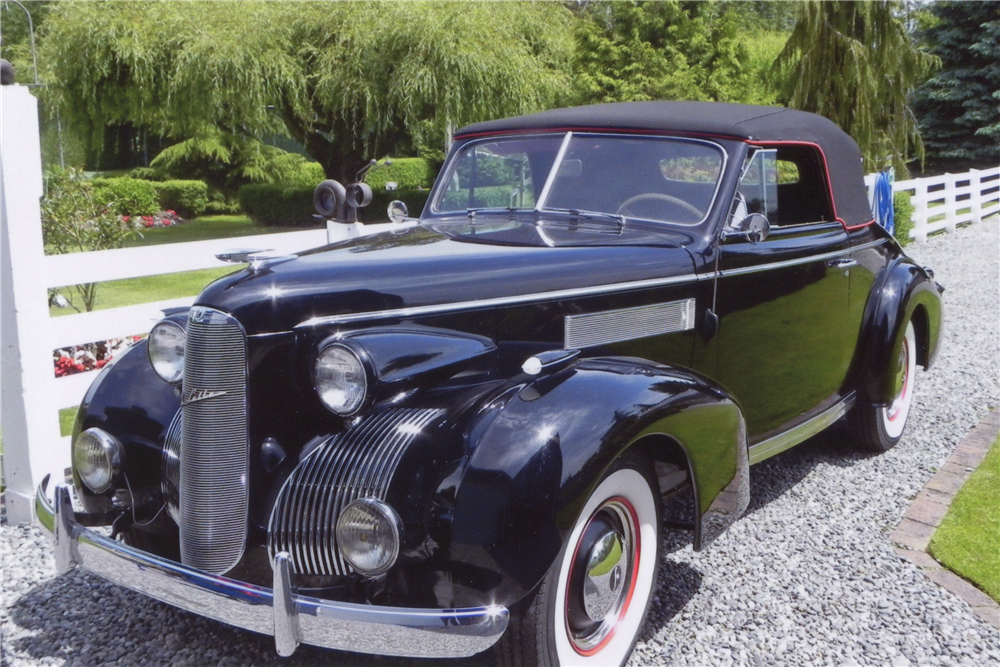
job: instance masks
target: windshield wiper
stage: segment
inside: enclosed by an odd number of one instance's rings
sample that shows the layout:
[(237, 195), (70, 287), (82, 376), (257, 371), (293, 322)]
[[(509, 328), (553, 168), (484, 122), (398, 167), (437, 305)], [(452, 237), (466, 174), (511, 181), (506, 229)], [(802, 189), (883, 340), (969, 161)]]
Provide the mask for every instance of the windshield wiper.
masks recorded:
[(540, 213), (555, 212), (569, 215), (576, 218), (584, 218), (594, 220), (607, 220), (616, 222), (618, 226), (618, 232), (622, 234), (626, 225), (626, 220), (624, 216), (619, 214), (613, 214), (602, 212), (576, 209), (556, 208), (545, 208)]
[(512, 213), (530, 211), (534, 210), (521, 207), (480, 207), (478, 208), (469, 208), (466, 210), (467, 214), (470, 218), (474, 217), (477, 213)]

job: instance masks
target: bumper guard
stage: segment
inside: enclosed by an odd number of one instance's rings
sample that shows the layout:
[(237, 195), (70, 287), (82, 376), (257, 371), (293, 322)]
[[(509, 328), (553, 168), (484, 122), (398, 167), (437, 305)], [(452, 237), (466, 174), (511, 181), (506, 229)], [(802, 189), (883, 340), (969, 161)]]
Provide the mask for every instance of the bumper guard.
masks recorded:
[(48, 476), (36, 490), (35, 509), (39, 521), (54, 537), (55, 562), (60, 574), (79, 566), (115, 583), (190, 612), (245, 629), (274, 636), (277, 651), (280, 656), (290, 656), (300, 643), (335, 649), (373, 654), (414, 657), (467, 657), (486, 650), (500, 638), (508, 625), (508, 610), (501, 606), (455, 609), (421, 609), (369, 606), (296, 595), (291, 583), (291, 561), (285, 552), (276, 555), (272, 590), (215, 575), (149, 554), (87, 529), (76, 522), (67, 486), (60, 484), (54, 488), (54, 503), (47, 496)]

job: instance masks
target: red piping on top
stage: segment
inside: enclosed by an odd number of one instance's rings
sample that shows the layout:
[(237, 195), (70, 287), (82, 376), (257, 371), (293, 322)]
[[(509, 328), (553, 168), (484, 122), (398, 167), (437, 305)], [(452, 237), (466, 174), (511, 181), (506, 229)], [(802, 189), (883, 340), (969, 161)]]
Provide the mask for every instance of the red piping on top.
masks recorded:
[(814, 142), (804, 141), (785, 140), (773, 141), (757, 141), (749, 140), (745, 143), (756, 146), (764, 147), (772, 145), (797, 145), (813, 147), (818, 150), (822, 158), (825, 175), (827, 183), (830, 201), (836, 221), (841, 223), (845, 230), (852, 231), (866, 227), (874, 223), (875, 219), (873, 218), (868, 222), (852, 226), (848, 226), (844, 220), (838, 216), (836, 209), (836, 201), (834, 197), (829, 170), (825, 153), (820, 145)]
[(599, 127), (554, 127), (550, 128), (517, 129), (460, 134), (453, 135), (455, 140), (492, 136), (503, 136), (517, 134), (535, 134), (569, 132), (586, 132), (610, 134), (633, 134), (721, 139), (726, 140), (747, 141), (746, 137), (719, 134), (663, 130), (635, 129)]

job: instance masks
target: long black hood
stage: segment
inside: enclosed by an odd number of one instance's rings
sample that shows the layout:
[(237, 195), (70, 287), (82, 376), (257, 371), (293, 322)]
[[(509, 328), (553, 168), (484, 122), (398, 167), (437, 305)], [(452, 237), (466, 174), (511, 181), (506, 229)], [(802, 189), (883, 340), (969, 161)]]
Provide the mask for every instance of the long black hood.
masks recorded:
[(697, 239), (659, 227), (633, 226), (620, 231), (614, 224), (550, 225), (506, 219), (471, 225), (454, 222), (419, 226), (354, 239), (300, 253), (295, 259), (254, 270), (247, 269), (222, 278), (206, 288), (195, 303), (232, 313), (243, 325), (248, 335), (288, 331), (301, 323), (319, 317), (481, 300), (689, 274), (694, 270), (692, 256), (685, 247)]

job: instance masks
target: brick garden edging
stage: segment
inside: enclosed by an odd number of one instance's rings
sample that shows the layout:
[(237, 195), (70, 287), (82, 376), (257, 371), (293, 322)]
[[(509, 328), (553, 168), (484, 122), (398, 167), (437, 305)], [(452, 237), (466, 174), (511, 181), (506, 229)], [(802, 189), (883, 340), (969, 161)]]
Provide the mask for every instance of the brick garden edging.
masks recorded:
[(943, 467), (934, 475), (917, 496), (891, 536), (892, 542), (897, 545), (897, 554), (913, 563), (930, 579), (965, 601), (980, 618), (1000, 630), (1000, 605), (964, 579), (944, 568), (927, 553), (929, 541), (946, 514), (955, 495), (970, 475), (980, 464), (1000, 432), (1000, 408), (996, 408), (959, 444)]

